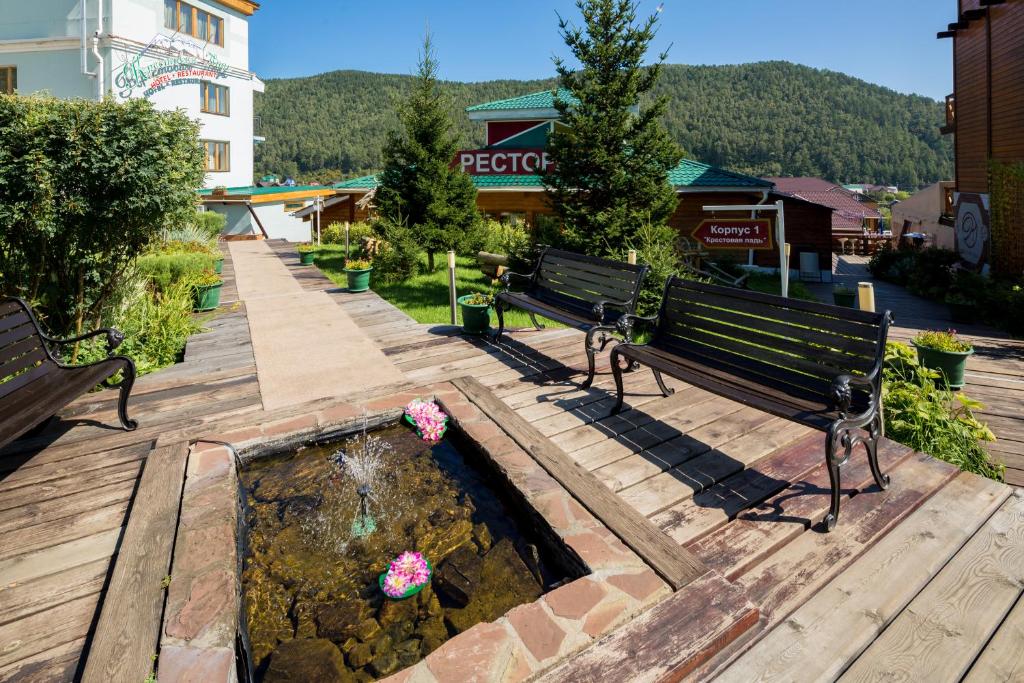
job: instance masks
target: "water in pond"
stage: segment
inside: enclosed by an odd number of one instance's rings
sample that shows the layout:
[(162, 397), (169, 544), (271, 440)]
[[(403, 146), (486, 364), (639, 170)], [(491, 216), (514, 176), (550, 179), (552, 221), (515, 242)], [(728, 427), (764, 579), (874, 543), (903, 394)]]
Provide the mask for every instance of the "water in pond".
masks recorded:
[[(546, 589), (565, 577), (564, 566), (509, 506), (481, 473), (471, 467), (448, 439), (431, 447), (402, 425), (336, 443), (254, 461), (240, 473), (247, 500), (248, 547), (243, 572), (243, 605), (257, 680), (360, 681), (384, 677), (418, 661), (452, 636), (480, 622), (495, 620), (513, 606), (537, 599)], [(391, 559), (407, 549), (422, 552), (435, 568), (432, 581), (417, 595), (402, 601), (384, 597), (376, 581)]]

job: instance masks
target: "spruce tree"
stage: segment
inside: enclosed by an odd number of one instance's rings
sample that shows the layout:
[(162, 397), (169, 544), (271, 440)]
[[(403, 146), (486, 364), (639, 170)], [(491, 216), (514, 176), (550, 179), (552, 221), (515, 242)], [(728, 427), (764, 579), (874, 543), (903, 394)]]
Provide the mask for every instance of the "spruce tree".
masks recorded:
[(549, 203), (562, 222), (567, 245), (594, 255), (620, 253), (624, 243), (632, 239), (641, 225), (664, 226), (678, 204), (676, 194), (666, 175), (679, 161), (683, 153), (661, 124), (668, 98), (645, 98), (657, 82), (666, 54), (662, 53), (654, 64), (645, 67), (642, 61), (655, 34), (656, 14), (637, 24), (637, 2), (630, 0), (576, 0), (585, 25), (580, 29), (559, 17), (560, 33), (581, 68), (574, 68), (558, 57), (554, 59), (560, 87), (573, 96), (555, 98), (562, 124), (549, 139), (548, 152), (554, 165), (544, 177)]
[(450, 167), (457, 149), (457, 139), (452, 130), (449, 99), (440, 90), (437, 78), (438, 66), (429, 33), (419, 60), (416, 87), (399, 111), (400, 129), (390, 134), (383, 150), (384, 168), (381, 174), (375, 200), (379, 213), (393, 224), (408, 226), (418, 244), (427, 252), (429, 269), (434, 270), (434, 253), (451, 249), (461, 251), (471, 245), (480, 222), (476, 206), (476, 190), (470, 177), (459, 169)]

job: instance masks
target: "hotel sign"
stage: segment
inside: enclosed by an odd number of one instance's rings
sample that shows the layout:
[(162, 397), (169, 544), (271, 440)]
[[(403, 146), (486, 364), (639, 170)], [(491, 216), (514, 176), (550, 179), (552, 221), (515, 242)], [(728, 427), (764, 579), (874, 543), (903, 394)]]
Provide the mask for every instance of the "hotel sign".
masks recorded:
[(553, 163), (549, 158), (548, 153), (540, 149), (507, 149), (496, 148), (490, 149), (465, 150), (457, 152), (451, 166), (462, 170), (471, 175), (521, 175), (538, 174), (549, 169)]
[(182, 85), (199, 84), (201, 80), (223, 79), (227, 76), (228, 66), (213, 53), (192, 41), (158, 35), (140, 52), (131, 56), (115, 70), (114, 81), (121, 97), (130, 97), (141, 91), (142, 96), (147, 98), (167, 88)]
[(772, 221), (768, 219), (706, 219), (700, 223), (692, 233), (693, 237), (709, 249), (739, 249), (768, 250), (772, 249)]

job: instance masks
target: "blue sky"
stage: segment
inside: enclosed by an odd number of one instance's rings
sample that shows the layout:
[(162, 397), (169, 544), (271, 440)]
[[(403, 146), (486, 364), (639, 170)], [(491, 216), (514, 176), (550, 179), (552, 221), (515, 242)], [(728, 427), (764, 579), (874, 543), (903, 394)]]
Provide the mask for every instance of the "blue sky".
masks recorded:
[[(423, 32), (428, 25), (435, 39), (443, 79), (473, 81), (507, 78), (540, 78), (553, 75), (551, 56), (568, 52), (558, 35), (556, 11), (569, 18), (578, 17), (572, 0), (377, 0), (265, 0), (251, 22), (251, 68), (263, 78), (309, 75), (337, 69), (351, 69), (404, 74), (414, 71)], [(956, 0), (900, 0), (882, 5), (834, 0), (665, 0), (655, 50), (671, 47), (668, 62), (692, 64), (730, 64), (779, 59), (839, 71), (903, 92), (921, 94), (940, 99), (952, 90), (951, 42), (934, 37), (955, 16)], [(641, 13), (655, 12), (660, 0), (642, 0)]]

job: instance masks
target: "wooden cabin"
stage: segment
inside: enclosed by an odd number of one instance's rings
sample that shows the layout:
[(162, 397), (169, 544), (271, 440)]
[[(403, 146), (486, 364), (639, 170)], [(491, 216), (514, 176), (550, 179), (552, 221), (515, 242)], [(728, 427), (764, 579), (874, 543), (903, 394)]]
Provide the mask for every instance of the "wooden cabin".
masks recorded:
[(1024, 0), (956, 0), (956, 19), (938, 37), (952, 39), (954, 59), (954, 92), (946, 98), (946, 122), (941, 131), (954, 136), (956, 166), (952, 213), (945, 218), (953, 226), (957, 251), (964, 262), (980, 270), (990, 267), (999, 273), (1018, 276), (1024, 273)]

